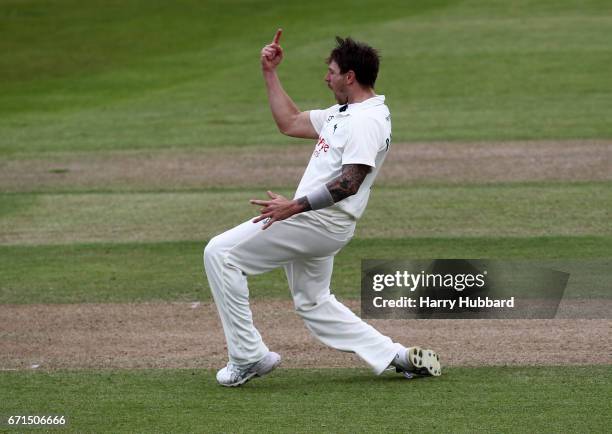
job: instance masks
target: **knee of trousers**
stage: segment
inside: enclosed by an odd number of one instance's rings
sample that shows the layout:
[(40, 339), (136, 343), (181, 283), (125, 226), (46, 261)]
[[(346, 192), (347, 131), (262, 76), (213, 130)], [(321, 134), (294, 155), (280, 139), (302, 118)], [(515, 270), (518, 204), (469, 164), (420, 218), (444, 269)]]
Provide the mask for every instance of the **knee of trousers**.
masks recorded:
[(315, 300), (311, 299), (307, 297), (302, 294), (297, 294), (299, 295), (294, 296), (294, 306), (295, 312), (303, 318), (306, 319), (310, 316), (315, 312), (325, 308), (326, 305), (331, 301), (332, 295), (328, 294)]
[(217, 235), (208, 242), (204, 248), (203, 255), (204, 263), (206, 267), (213, 265), (233, 265), (240, 268), (240, 261), (235, 256), (231, 254), (234, 246), (230, 245), (226, 242), (224, 240), (222, 235)]
[(223, 262), (225, 252), (218, 241), (218, 237), (214, 237), (205, 245), (203, 253), (203, 257), (205, 269), (208, 269), (215, 264), (222, 264)]
[(223, 288), (226, 294), (234, 293), (243, 296), (242, 284), (247, 275), (238, 267), (230, 263), (229, 256), (230, 248), (222, 243), (215, 237), (205, 246), (203, 256), (205, 272), (208, 278), (213, 293)]

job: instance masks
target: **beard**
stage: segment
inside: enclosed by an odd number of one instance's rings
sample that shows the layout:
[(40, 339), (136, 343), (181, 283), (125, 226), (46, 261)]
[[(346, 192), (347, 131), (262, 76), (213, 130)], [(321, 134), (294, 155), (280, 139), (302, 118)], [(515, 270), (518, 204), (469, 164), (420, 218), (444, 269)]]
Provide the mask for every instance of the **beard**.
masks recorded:
[(343, 105), (348, 104), (348, 96), (347, 96), (334, 92), (334, 96), (336, 100), (339, 105)]
[(348, 95), (347, 95), (340, 91), (335, 90), (329, 83), (327, 85), (329, 89), (333, 92), (334, 96), (334, 97), (339, 105), (343, 105), (348, 104)]

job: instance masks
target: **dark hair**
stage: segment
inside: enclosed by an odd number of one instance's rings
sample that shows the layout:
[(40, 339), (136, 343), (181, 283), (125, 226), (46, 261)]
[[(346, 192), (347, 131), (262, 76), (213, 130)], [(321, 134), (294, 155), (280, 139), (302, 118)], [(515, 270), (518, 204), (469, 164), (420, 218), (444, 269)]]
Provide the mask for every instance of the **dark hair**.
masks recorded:
[(332, 50), (330, 56), (326, 59), (327, 65), (334, 61), (338, 64), (341, 73), (345, 73), (350, 70), (354, 71), (357, 82), (364, 86), (373, 87), (377, 77), (379, 66), (380, 57), (378, 51), (364, 43), (358, 42), (349, 37), (344, 39), (336, 35), (337, 46)]

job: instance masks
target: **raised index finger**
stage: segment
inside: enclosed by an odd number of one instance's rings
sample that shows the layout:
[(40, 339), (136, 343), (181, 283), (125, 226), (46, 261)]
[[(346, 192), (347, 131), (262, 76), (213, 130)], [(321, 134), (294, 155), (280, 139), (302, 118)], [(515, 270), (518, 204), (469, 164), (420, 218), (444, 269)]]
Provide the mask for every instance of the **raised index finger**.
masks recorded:
[(283, 28), (279, 28), (276, 33), (273, 39), (273, 44), (278, 44), (283, 30), (281, 29)]

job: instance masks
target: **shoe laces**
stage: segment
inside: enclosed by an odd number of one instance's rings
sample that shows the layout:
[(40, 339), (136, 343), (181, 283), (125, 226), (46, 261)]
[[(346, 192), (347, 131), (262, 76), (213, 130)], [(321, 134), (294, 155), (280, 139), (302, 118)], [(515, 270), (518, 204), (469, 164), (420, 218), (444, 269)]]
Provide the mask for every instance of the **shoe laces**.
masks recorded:
[(252, 365), (240, 366), (237, 365), (230, 362), (228, 362), (226, 366), (227, 366), (227, 369), (231, 375), (235, 375), (239, 376), (241, 375), (249, 369)]
[(228, 371), (231, 376), (238, 375), (240, 374), (240, 367), (230, 362), (228, 362), (226, 366), (227, 371)]

